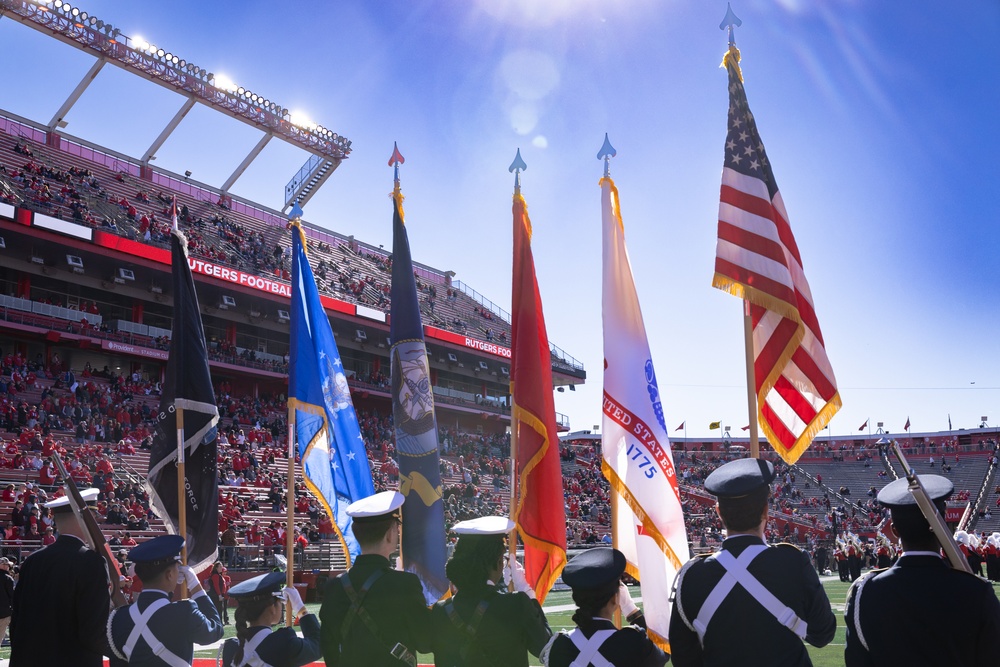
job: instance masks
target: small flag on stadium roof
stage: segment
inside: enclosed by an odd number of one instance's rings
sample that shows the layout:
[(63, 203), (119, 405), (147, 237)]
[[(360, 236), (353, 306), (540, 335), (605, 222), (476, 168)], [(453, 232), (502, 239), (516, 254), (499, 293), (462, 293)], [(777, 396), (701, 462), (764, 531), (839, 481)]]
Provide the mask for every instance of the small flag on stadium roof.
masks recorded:
[(709, 429), (712, 430), (716, 430), (721, 428), (721, 421), (714, 421), (716, 422), (711, 422), (709, 425)]
[(393, 241), (390, 328), (391, 349), (390, 354), (393, 420), (399, 469), (400, 491), (407, 498), (402, 508), (402, 551), (404, 569), (420, 577), (427, 603), (432, 605), (450, 590), (445, 569), (447, 556), (446, 535), (436, 420), (429, 367), (407, 230), (404, 225), (403, 196), (400, 189), (399, 166), (405, 160), (394, 143), (394, 152), (388, 164), (394, 166), (393, 215)]
[(292, 288), (290, 317), (289, 420), (294, 429), (295, 446), (302, 464), (305, 486), (319, 500), (337, 531), (349, 564), (361, 551), (353, 535), (352, 520), (345, 512), (348, 504), (375, 494), (371, 470), (346, 375), (327, 315), (322, 305), (313, 273), (306, 254), (306, 239), (300, 223), (302, 212), (296, 203), (291, 212), (292, 244)]
[(520, 172), (527, 169), (519, 151), (509, 170), (515, 173), (515, 192), (513, 197), (512, 348), (510, 383), (513, 401), (512, 422), (512, 446), (517, 482), (516, 495), (512, 504), (512, 516), (524, 546), (526, 576), (541, 603), (566, 564), (566, 531), (565, 508), (555, 415), (551, 369), (551, 357), (531, 246), (532, 229), (525, 201), (520, 192)]
[(728, 71), (730, 100), (718, 223), (718, 242), (713, 286), (748, 301), (753, 330), (753, 372), (757, 402), (757, 418), (771, 446), (788, 464), (794, 463), (842, 405), (816, 314), (809, 285), (778, 187), (746, 97), (740, 65), (740, 53), (732, 41), (723, 61)]
[(866, 421), (858, 428), (859, 432), (864, 431), (868, 426), (870, 419), (866, 419)]
[(909, 431), (911, 424), (909, 417), (908, 416), (906, 422), (904, 426), (904, 431)]
[(615, 152), (606, 135), (604, 145), (597, 157), (605, 159), (605, 176), (601, 180), (603, 247), (603, 289), (602, 308), (605, 357), (602, 444), (603, 461), (602, 471), (616, 497), (613, 504), (612, 528), (615, 546), (626, 556), (628, 573), (640, 581), (648, 635), (662, 648), (670, 649), (667, 640), (671, 613), (670, 590), (678, 571), (690, 557), (680, 493), (653, 363), (626, 245), (618, 191), (610, 175), (609, 161)]
[(208, 362), (207, 347), (194, 280), (188, 262), (186, 238), (176, 229), (172, 233), (172, 273), (174, 308), (170, 350), (162, 390), (158, 421), (152, 444), (146, 485), (153, 511), (165, 522), (168, 532), (179, 534), (178, 477), (178, 429), (177, 410), (182, 408), (186, 484), (190, 489), (185, 512), (185, 534), (188, 564), (197, 571), (215, 561), (217, 554), (218, 526), (217, 458), (216, 427), (219, 418)]
[(683, 421), (675, 430), (675, 431), (679, 431), (683, 430), (686, 424), (686, 421)]

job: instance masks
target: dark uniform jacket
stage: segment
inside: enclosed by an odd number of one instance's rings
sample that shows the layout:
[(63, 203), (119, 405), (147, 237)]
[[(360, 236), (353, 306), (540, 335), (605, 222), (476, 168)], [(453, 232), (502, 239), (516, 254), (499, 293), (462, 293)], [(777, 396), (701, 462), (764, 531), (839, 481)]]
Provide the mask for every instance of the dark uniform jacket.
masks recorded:
[[(284, 627), (272, 632), (270, 628), (262, 626), (249, 628), (248, 642), (260, 632), (271, 632), (257, 645), (256, 652), (258, 657), (271, 667), (301, 667), (321, 658), (320, 637), (320, 623), (314, 614), (306, 614), (298, 622), (304, 636), (300, 638), (292, 627)], [(223, 667), (243, 667), (243, 663), (236, 663), (235, 659), (239, 646), (239, 641), (234, 638), (226, 641), (223, 648)]]
[[(437, 633), (437, 642), (434, 649), (436, 667), (519, 667), (528, 665), (528, 652), (537, 657), (548, 642), (552, 634), (540, 605), (536, 600), (521, 592), (509, 593), (501, 592), (484, 582), (483, 587), (459, 591), (453, 599), (439, 602), (434, 606), (432, 612)], [(453, 611), (462, 626), (457, 625), (446, 610), (449, 603), (453, 604)], [(476, 623), (477, 617), (481, 617), (474, 634), (470, 636), (468, 628)], [(482, 614), (476, 612), (481, 603), (485, 603)]]
[(24, 561), (13, 597), (13, 609), (10, 632), (12, 651), (10, 664), (14, 667), (63, 667), (68, 664), (77, 667), (99, 667), (102, 663), (102, 653), (106, 642), (105, 627), (110, 608), (109, 582), (105, 560), (76, 537), (62, 534), (54, 543), (33, 553)]
[[(584, 633), (588, 638), (600, 630), (615, 630), (603, 643), (599, 651), (600, 655), (617, 667), (661, 667), (668, 662), (668, 656), (649, 639), (645, 631), (646, 626), (644, 616), (640, 613), (636, 613), (627, 619), (634, 624), (616, 630), (613, 621), (605, 619), (595, 619), (593, 624)], [(546, 664), (550, 667), (568, 667), (579, 654), (579, 650), (567, 634), (560, 634), (555, 639), (549, 655), (549, 660)]]
[[(693, 624), (704, 602), (723, 576), (724, 568), (711, 558), (699, 558), (686, 565), (673, 603), (669, 633), (672, 663), (680, 667), (692, 666), (740, 665), (744, 667), (791, 667), (811, 665), (805, 646), (796, 634), (779, 623), (777, 619), (739, 585), (734, 586), (714, 615), (705, 632), (703, 648), (697, 635), (684, 621), (680, 612)], [(768, 548), (750, 563), (748, 570), (759, 582), (807, 624), (805, 641), (817, 647), (826, 646), (832, 639), (836, 630), (836, 620), (829, 601), (807, 554), (792, 545), (779, 544)], [(724, 541), (722, 548), (736, 557), (751, 545), (764, 545), (757, 536), (737, 535)]]
[[(1000, 665), (1000, 603), (990, 584), (973, 575), (951, 568), (940, 556), (929, 555), (903, 555), (893, 567), (881, 572), (874, 572), (855, 583), (848, 595), (845, 617), (847, 630), (845, 656), (846, 667), (886, 665), (969, 667)], [(862, 634), (868, 649), (861, 642)]]
[(0, 570), (0, 619), (11, 617), (12, 610), (14, 583), (13, 579), (9, 573), (4, 571)]
[(327, 666), (342, 665), (352, 667), (399, 667), (403, 664), (389, 654), (396, 643), (401, 643), (413, 654), (430, 651), (433, 639), (430, 612), (426, 604), (419, 579), (416, 575), (391, 569), (388, 559), (378, 554), (363, 554), (358, 556), (348, 573), (340, 576), (348, 576), (356, 594), (360, 596), (362, 588), (371, 575), (377, 571), (382, 573), (365, 596), (362, 605), (378, 629), (378, 637), (374, 636), (360, 616), (355, 614), (346, 635), (342, 636), (343, 625), (351, 605), (339, 577), (328, 580), (320, 613), (323, 658)]
[[(193, 658), (194, 644), (210, 644), (223, 638), (224, 628), (217, 608), (205, 593), (194, 598), (170, 603), (157, 610), (148, 621), (147, 628), (170, 652), (190, 664)], [(110, 661), (111, 667), (122, 667), (126, 665), (150, 667), (161, 667), (168, 664), (155, 655), (144, 638), (139, 639), (128, 661), (123, 661), (115, 652), (121, 653), (135, 625), (129, 610), (134, 606), (141, 612), (157, 600), (169, 598), (166, 592), (151, 589), (142, 591), (133, 604), (119, 608), (109, 620), (107, 635), (113, 643)]]

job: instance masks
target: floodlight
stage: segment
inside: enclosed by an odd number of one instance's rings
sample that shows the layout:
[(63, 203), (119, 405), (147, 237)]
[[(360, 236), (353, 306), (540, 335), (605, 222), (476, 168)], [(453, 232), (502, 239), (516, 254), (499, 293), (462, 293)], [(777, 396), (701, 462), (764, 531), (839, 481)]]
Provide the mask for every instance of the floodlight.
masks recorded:
[(82, 22), (87, 22), (89, 15), (87, 12), (83, 12), (81, 13), (80, 13), (79, 17)]
[(78, 17), (80, 14), (80, 10), (77, 8), (73, 8), (71, 12), (71, 13), (74, 17)]
[(129, 269), (123, 268), (118, 268), (118, 275), (122, 280), (133, 281), (135, 280), (135, 276), (133, 271)]
[(280, 323), (288, 323), (290, 319), (289, 313), (285, 310), (280, 309), (277, 311), (278, 315), (278, 319)]
[(185, 60), (181, 59), (177, 64), (182, 68), (188, 68), (188, 64)]
[(238, 87), (236, 91), (238, 95), (242, 96), (243, 95), (245, 94), (246, 90), (242, 87)]
[(61, 8), (63, 4), (62, 0), (55, 0), (54, 4), (53, 2), (55, 8)]
[(162, 49), (158, 49), (156, 52), (156, 55), (161, 58), (165, 55), (166, 52)]
[(236, 302), (234, 298), (228, 295), (222, 295), (221, 300), (218, 306), (219, 308), (224, 310), (236, 306)]
[(231, 93), (239, 90), (234, 82), (225, 75), (223, 74), (218, 74), (214, 75), (209, 75), (209, 78), (213, 80), (213, 85), (218, 89), (226, 91)]

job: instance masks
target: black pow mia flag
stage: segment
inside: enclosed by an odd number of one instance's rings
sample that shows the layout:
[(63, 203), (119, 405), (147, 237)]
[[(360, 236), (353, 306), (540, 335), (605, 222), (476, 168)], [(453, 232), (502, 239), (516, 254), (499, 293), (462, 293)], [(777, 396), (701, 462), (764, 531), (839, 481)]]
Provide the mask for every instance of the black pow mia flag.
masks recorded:
[(207, 346), (194, 281), (188, 261), (186, 240), (175, 227), (172, 236), (172, 253), (174, 308), (171, 344), (151, 452), (148, 477), (146, 484), (153, 510), (165, 523), (169, 533), (179, 534), (178, 505), (178, 409), (183, 410), (186, 492), (186, 542), (189, 566), (198, 571), (217, 559), (218, 522), (217, 423), (219, 418), (208, 363)]

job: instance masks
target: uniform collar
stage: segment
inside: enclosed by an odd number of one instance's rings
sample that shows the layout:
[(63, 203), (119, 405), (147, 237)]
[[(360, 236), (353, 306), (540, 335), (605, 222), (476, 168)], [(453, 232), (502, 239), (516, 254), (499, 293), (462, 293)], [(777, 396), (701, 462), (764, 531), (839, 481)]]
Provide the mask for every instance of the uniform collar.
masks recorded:
[(171, 594), (165, 591), (157, 589), (145, 589), (140, 592), (140, 596), (144, 595), (160, 597), (165, 597), (170, 598)]
[(722, 545), (723, 550), (731, 551), (737, 549), (741, 551), (747, 547), (753, 545), (762, 545), (766, 543), (761, 538), (756, 535), (743, 534), (739, 534), (727, 538)]

